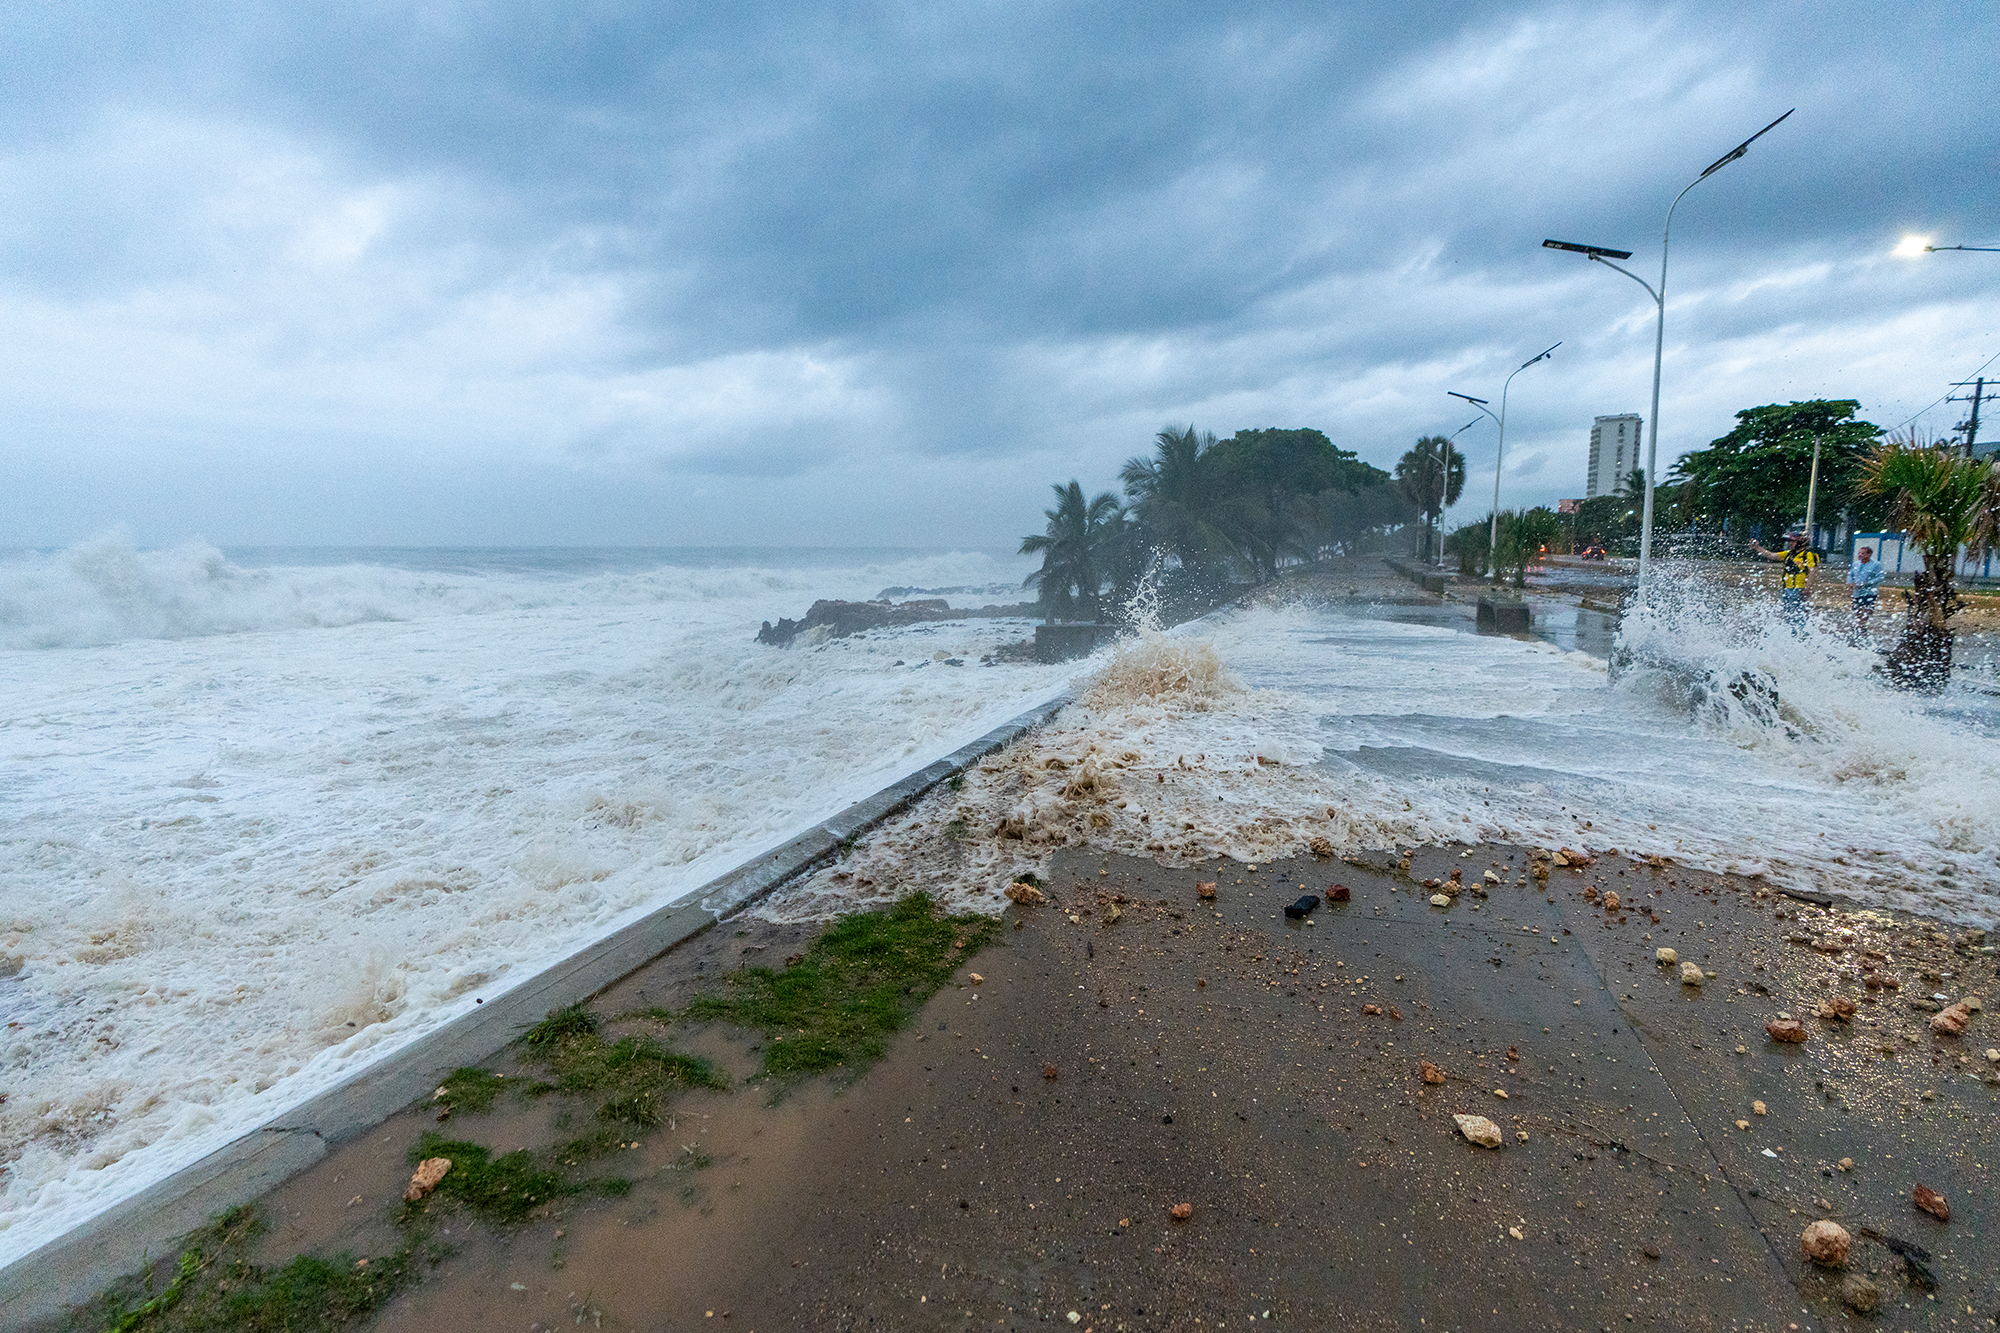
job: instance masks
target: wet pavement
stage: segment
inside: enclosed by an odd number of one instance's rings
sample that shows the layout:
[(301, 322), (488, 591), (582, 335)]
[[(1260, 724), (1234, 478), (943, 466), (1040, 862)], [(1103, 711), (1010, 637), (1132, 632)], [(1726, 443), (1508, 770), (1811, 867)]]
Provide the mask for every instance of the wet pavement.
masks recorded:
[[(810, 1085), (773, 1106), (754, 1088), (682, 1098), (672, 1125), (632, 1152), (633, 1192), (501, 1232), (460, 1225), (456, 1254), (386, 1312), (378, 1328), (973, 1328), (1190, 1329), (1237, 1325), (1297, 1329), (1989, 1328), (2000, 1313), (2000, 1244), (1991, 1174), (2000, 1160), (2000, 1069), (1982, 1057), (2000, 1034), (1985, 1011), (1959, 1039), (1932, 1035), (1923, 997), (1992, 991), (1995, 956), (1960, 935), (1812, 906), (1736, 880), (1610, 857), (1536, 881), (1523, 850), (1419, 849), (1407, 870), (1309, 858), (1256, 868), (1221, 861), (1188, 870), (1070, 850), (1056, 854), (1048, 906), (1010, 912), (1021, 925), (974, 959), (852, 1088)], [(273, 1197), (294, 1243), (366, 1245), (368, 1222), (346, 1201), (392, 1188), (426, 1116), (414, 1110)], [(798, 927), (729, 923), (625, 982), (599, 1009), (669, 1002), (720, 968), (796, 947)], [(1799, 1233), (1821, 1216), (1855, 1233), (1849, 1271), (1872, 1274), (1886, 1300), (1866, 1318), (1840, 1305), (1838, 1277), (1801, 1262)], [(508, 1148), (547, 1132), (529, 1113), (455, 1117), (451, 1131)], [(755, 1062), (751, 1038), (711, 1028), (690, 1041), (742, 1074)], [(1453, 871), (1504, 881), (1435, 909), (1423, 884)], [(1927, 1250), (1934, 1291), (1911, 1283), (1905, 1262), (1863, 1228)], [(1500, 1149), (1474, 1147), (1454, 1127), (1459, 1113), (1490, 1116), (1504, 1136)], [(1282, 905), (1338, 882), (1352, 897), (1289, 921)], [(1949, 1225), (1913, 1208), (1910, 1190), (1921, 1181), (1950, 1198)], [(1653, 959), (1663, 945), (1712, 974), (1698, 990)], [(1770, 1041), (1763, 1025), (1785, 1012), (1806, 1020), (1803, 1046)], [(1811, 1016), (1834, 993), (1856, 1001), (1851, 1024)], [(1896, 991), (1866, 990), (1863, 968), (1898, 975)]]

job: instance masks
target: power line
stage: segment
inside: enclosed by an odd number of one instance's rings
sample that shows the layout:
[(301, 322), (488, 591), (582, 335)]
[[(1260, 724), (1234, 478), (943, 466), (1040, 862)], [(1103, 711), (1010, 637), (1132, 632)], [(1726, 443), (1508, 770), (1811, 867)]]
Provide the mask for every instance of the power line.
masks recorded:
[[(1891, 430), (1900, 430), (1908, 426), (1924, 414), (1952, 398), (1947, 390), (1947, 394), (1920, 410)], [(2000, 359), (2000, 353), (1997, 353), (1974, 371), (1975, 378), (1996, 361)], [(1955, 383), (1952, 387), (1963, 387)]]

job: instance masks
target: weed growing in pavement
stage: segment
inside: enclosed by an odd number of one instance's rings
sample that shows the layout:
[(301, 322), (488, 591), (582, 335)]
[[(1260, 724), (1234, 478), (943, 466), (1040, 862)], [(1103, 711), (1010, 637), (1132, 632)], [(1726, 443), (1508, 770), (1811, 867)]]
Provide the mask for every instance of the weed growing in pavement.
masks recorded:
[(580, 1001), (563, 1008), (553, 1010), (523, 1036), (522, 1041), (530, 1047), (550, 1047), (572, 1038), (593, 1035), (599, 1030), (597, 1016), (589, 1010), (585, 1002)]
[[(524, 1148), (495, 1157), (486, 1146), (426, 1133), (408, 1155), (412, 1166), (428, 1158), (443, 1157), (453, 1164), (427, 1200), (403, 1205), (397, 1220), (405, 1226), (416, 1224), (438, 1206), (462, 1209), (492, 1224), (516, 1224), (529, 1220), (555, 1200), (590, 1193), (618, 1196), (629, 1192), (631, 1181), (617, 1177), (572, 1179), (558, 1168), (578, 1164), (584, 1159), (576, 1144), (567, 1144), (547, 1153)], [(609, 1151), (609, 1147), (596, 1147), (596, 1152)]]
[[(156, 1293), (148, 1281), (127, 1278), (79, 1313), (75, 1328), (108, 1328), (119, 1333), (218, 1333), (222, 1330), (337, 1330), (371, 1317), (392, 1295), (415, 1282), (421, 1263), (439, 1263), (448, 1252), (430, 1240), (433, 1210), (463, 1211), (495, 1226), (523, 1223), (564, 1200), (588, 1194), (623, 1196), (634, 1182), (614, 1176), (590, 1177), (578, 1169), (627, 1147), (664, 1120), (672, 1091), (728, 1087), (728, 1081), (710, 1062), (672, 1050), (650, 1034), (607, 1039), (599, 1018), (581, 1003), (553, 1011), (522, 1036), (518, 1054), (542, 1076), (511, 1077), (470, 1066), (454, 1070), (441, 1085), (442, 1111), (487, 1112), (508, 1087), (596, 1104), (597, 1128), (552, 1147), (496, 1154), (484, 1145), (426, 1132), (410, 1153), (411, 1165), (438, 1156), (453, 1165), (426, 1200), (401, 1205), (395, 1217), (408, 1239), (394, 1254), (371, 1258), (300, 1256), (281, 1266), (259, 1267), (244, 1256), (263, 1226), (253, 1208), (236, 1209), (190, 1237), (170, 1283)], [(750, 968), (728, 975), (724, 990), (700, 997), (683, 1013), (655, 1007), (619, 1017), (665, 1023), (719, 1020), (761, 1031), (766, 1039), (760, 1077), (788, 1081), (839, 1069), (850, 1079), (883, 1053), (886, 1036), (903, 1026), (964, 961), (989, 941), (996, 923), (982, 916), (941, 917), (929, 897), (920, 895), (836, 923), (782, 969)], [(687, 1172), (679, 1197), (690, 1205), (702, 1196), (693, 1175), (711, 1164), (709, 1155), (690, 1143), (666, 1169)]]
[(460, 1067), (452, 1072), (440, 1086), (441, 1095), (433, 1099), (444, 1111), (482, 1113), (490, 1110), (499, 1093), (506, 1087), (505, 1077), (477, 1067)]
[(552, 1160), (566, 1167), (574, 1167), (627, 1146), (627, 1137), (622, 1126), (616, 1129), (606, 1125), (583, 1136), (560, 1143), (552, 1152)]
[(423, 1236), (414, 1236), (393, 1254), (359, 1261), (345, 1253), (331, 1258), (304, 1254), (279, 1267), (264, 1267), (250, 1263), (244, 1253), (266, 1228), (256, 1208), (244, 1205), (226, 1212), (188, 1238), (169, 1286), (153, 1295), (143, 1279), (126, 1279), (80, 1312), (72, 1327), (102, 1327), (113, 1333), (219, 1333), (238, 1330), (308, 1333), (339, 1329), (372, 1315), (390, 1297), (414, 1281), (419, 1260), (439, 1261), (443, 1252), (431, 1249)]
[(530, 1095), (558, 1093), (568, 1096), (606, 1095), (596, 1111), (600, 1119), (648, 1127), (660, 1123), (669, 1091), (692, 1088), (726, 1089), (728, 1080), (708, 1061), (670, 1050), (648, 1035), (631, 1035), (607, 1042), (596, 1029), (594, 1018), (588, 1030), (569, 1022), (568, 1030), (530, 1046), (529, 1058), (547, 1069), (552, 1079), (529, 1085)]
[(980, 915), (940, 916), (929, 896), (919, 893), (902, 899), (886, 909), (849, 916), (824, 931), (796, 962), (782, 969), (746, 968), (726, 976), (723, 990), (697, 997), (684, 1012), (687, 1019), (723, 1021), (760, 1030), (767, 1036), (759, 1077), (787, 1081), (841, 1068), (851, 1078), (884, 1053), (886, 1036), (903, 1026), (960, 965), (991, 938), (996, 922)]
[(492, 1223), (520, 1223), (553, 1200), (583, 1192), (584, 1186), (568, 1180), (561, 1173), (540, 1162), (534, 1150), (522, 1149), (495, 1157), (485, 1146), (426, 1132), (408, 1155), (412, 1166), (428, 1158), (445, 1157), (452, 1165), (428, 1199), (403, 1205), (398, 1221), (409, 1224), (438, 1206), (462, 1208)]

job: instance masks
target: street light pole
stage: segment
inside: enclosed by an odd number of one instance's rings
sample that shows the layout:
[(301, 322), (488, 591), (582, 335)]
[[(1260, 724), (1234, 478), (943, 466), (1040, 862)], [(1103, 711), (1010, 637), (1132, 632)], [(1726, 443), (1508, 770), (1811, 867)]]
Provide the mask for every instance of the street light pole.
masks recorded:
[[(1513, 378), (1528, 367), (1548, 358), (1555, 349), (1562, 345), (1560, 341), (1523, 363), (1504, 380), (1501, 411), (1495, 419), (1499, 432), (1496, 454), (1496, 468), (1493, 506), (1489, 535), (1489, 567), (1491, 575), (1497, 575), (1497, 523), (1500, 492), (1501, 468), (1504, 458), (1504, 439), (1508, 392)], [(1474, 405), (1489, 416), (1493, 416), (1487, 405), (1488, 401), (1452, 391), (1447, 391), (1450, 396), (1458, 397)]]
[(1703, 180), (1744, 155), (1750, 145), (1794, 113), (1794, 107), (1710, 165), (1675, 197), (1667, 212), (1663, 230), (1661, 270), (1658, 289), (1604, 257), (1630, 258), (1630, 252), (1545, 240), (1543, 247), (1585, 253), (1592, 261), (1604, 263), (1634, 279), (1646, 288), (1656, 303), (1656, 349), (1651, 408), (1650, 432), (1642, 516), (1642, 527), (1637, 596), (1643, 605), (1650, 575), (1650, 554), (1653, 530), (1659, 425), (1659, 405), (1663, 362), (1665, 295), (1672, 215), (1683, 197)]
[(1449, 469), (1452, 441), (1466, 430), (1477, 424), (1478, 417), (1445, 438), (1445, 445), (1443, 450), (1440, 503), (1439, 507), (1436, 558), (1437, 567), (1441, 569), (1444, 565), (1443, 550), (1442, 518), (1444, 509), (1448, 508), (1450, 473)]

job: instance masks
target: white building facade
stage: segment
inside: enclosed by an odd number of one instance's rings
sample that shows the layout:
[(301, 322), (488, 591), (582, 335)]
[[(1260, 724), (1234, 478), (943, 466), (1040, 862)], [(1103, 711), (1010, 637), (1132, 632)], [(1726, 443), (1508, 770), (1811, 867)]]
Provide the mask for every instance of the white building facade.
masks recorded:
[(1639, 445), (1643, 418), (1635, 414), (1597, 416), (1591, 431), (1591, 444), (1585, 498), (1616, 494), (1623, 490), (1631, 471), (1641, 466)]

